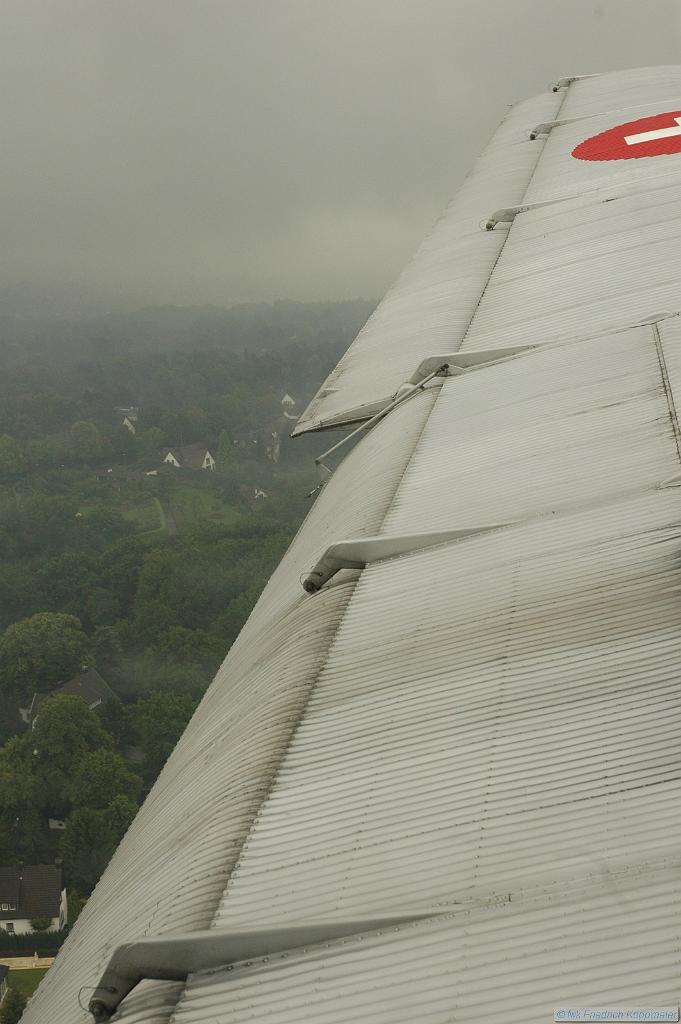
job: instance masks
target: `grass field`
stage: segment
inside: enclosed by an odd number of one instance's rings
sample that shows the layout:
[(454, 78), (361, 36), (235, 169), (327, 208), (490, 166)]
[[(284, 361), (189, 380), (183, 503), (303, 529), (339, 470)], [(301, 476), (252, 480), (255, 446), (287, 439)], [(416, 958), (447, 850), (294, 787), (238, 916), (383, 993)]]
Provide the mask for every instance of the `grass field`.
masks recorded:
[(9, 986), (17, 990), (26, 998), (30, 997), (33, 993), (47, 970), (47, 968), (36, 968), (38, 969), (16, 970), (10, 969), (8, 979)]
[(157, 498), (153, 497), (140, 504), (131, 504), (125, 505), (120, 509), (121, 513), (125, 519), (131, 522), (142, 532), (149, 532), (163, 528), (163, 522), (158, 500)]

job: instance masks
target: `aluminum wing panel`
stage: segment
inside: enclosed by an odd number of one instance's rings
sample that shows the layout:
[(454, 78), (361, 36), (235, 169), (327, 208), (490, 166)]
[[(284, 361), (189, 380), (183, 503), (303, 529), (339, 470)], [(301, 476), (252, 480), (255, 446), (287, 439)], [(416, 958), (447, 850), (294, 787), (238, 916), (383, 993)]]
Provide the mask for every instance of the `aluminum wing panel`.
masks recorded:
[[(468, 326), (506, 239), (507, 229), (502, 227), (491, 233), (480, 228), (496, 210), (553, 199), (564, 199), (625, 181), (638, 182), (637, 189), (646, 190), (650, 181), (671, 175), (678, 180), (680, 155), (641, 160), (586, 162), (571, 157), (573, 146), (594, 133), (634, 118), (681, 106), (681, 70), (677, 67), (655, 67), (595, 76), (513, 108), (446, 213), (313, 400), (298, 424), (297, 433), (366, 418), (384, 405), (402, 383), (410, 377), (422, 359), (434, 354), (458, 350), (467, 334)], [(547, 137), (530, 141), (530, 131), (542, 122), (578, 117), (578, 123), (554, 128)]]
[(589, 195), (522, 213), (515, 218), (497, 267), (469, 329), (463, 349), (470, 350), (518, 344), (538, 344), (575, 339), (620, 330), (652, 316), (678, 311), (681, 282), (681, 185), (673, 184), (643, 193), (620, 185), (612, 198)]
[(571, 155), (575, 147), (585, 140), (623, 123), (649, 117), (669, 110), (681, 109), (681, 87), (680, 83), (676, 102), (653, 102), (591, 117), (553, 129), (545, 145), (537, 172), (528, 188), (525, 199), (528, 204), (585, 194), (589, 191), (615, 186), (620, 183), (637, 184), (639, 191), (646, 191), (650, 186), (671, 176), (677, 180), (681, 172), (681, 153), (663, 155), (653, 158), (589, 161), (579, 160)]
[(547, 346), (482, 369), (448, 379), (424, 431), (382, 530), (397, 535), (416, 530), (441, 530), (460, 524), (512, 522), (610, 500), (616, 496), (652, 487), (681, 470), (670, 417), (653, 327), (647, 326), (582, 342)]
[(410, 378), (423, 358), (458, 347), (504, 242), (502, 234), (481, 231), (481, 225), (494, 210), (521, 202), (542, 148), (542, 143), (529, 143), (528, 132), (532, 123), (556, 117), (563, 95), (548, 93), (513, 108), (453, 201), (391, 290), (390, 290), (302, 416), (295, 433), (365, 418), (386, 403), (401, 384)]
[[(514, 1019), (545, 1020), (554, 1000), (577, 995), (588, 1002), (605, 992), (664, 991), (673, 1005), (680, 993), (674, 950), (681, 934), (678, 918), (661, 920), (645, 891), (678, 855), (681, 773), (675, 748), (681, 728), (681, 697), (678, 692), (678, 496), (668, 491), (652, 491), (637, 499), (538, 522), (374, 566), (363, 574), (272, 792), (259, 816), (215, 922), (220, 927), (317, 917), (335, 919), (386, 912), (454, 912), (429, 944), (430, 926), (414, 926), (398, 956), (393, 932), (369, 941), (376, 954), (359, 970), (350, 939), (332, 954), (321, 946), (301, 958), (302, 972), (282, 961), (256, 963), (235, 978), (192, 981), (179, 1005), (178, 1019), (193, 1024), (209, 1019), (338, 1020), (388, 1021), (402, 996), (408, 1000), (396, 1018), (406, 1020), (418, 1005), (420, 1020), (440, 1021), (465, 1004), (473, 1019), (492, 1019), (483, 975), (467, 972), (468, 960), (484, 963), (496, 986), (494, 1001)], [(565, 918), (601, 903), (589, 940), (591, 971), (575, 931), (565, 931)], [(504, 933), (508, 905), (537, 916), (522, 937)], [(492, 952), (487, 935), (472, 940), (467, 924), (485, 919), (498, 944)], [(666, 875), (659, 900), (678, 901), (679, 875)], [(632, 912), (636, 933), (613, 945), (612, 935)], [(562, 979), (556, 974), (561, 957), (576, 964)], [(331, 955), (336, 966), (330, 978), (323, 966)], [(465, 963), (450, 954), (462, 942)], [(521, 980), (514, 961), (525, 964)]]
[(645, 103), (660, 103), (660, 111), (670, 109), (681, 100), (681, 68), (676, 65), (661, 65), (610, 72), (572, 83), (566, 92), (561, 111), (561, 118), (581, 117), (610, 111), (623, 110)]
[[(335, 379), (340, 389), (319, 404), (314, 415), (335, 415), (389, 395), (432, 349), (503, 347), (531, 342), (543, 348), (453, 379), (401, 405), (356, 446), (326, 486), (26, 1014), (29, 1024), (86, 1022), (76, 1003), (79, 988), (96, 983), (114, 944), (143, 934), (320, 919), (343, 920), (427, 911), (434, 919), (386, 934), (319, 946), (190, 980), (186, 987), (145, 982), (122, 1005), (123, 1021), (165, 1024), (171, 1012), (185, 1024), (264, 1020), (294, 1022), (498, 1020), (542, 1022), (563, 999), (676, 1005), (680, 999), (678, 968), (681, 699), (679, 695), (679, 489), (660, 484), (680, 471), (676, 403), (681, 370), (679, 319), (636, 328), (649, 314), (678, 309), (679, 185), (642, 193), (639, 182), (519, 214), (511, 227), (473, 236), (471, 222), (510, 170), (491, 157), (469, 181), (459, 216), (449, 218), (453, 250), (441, 234), (409, 287), (390, 307), (428, 327), (424, 352), (393, 324), (351, 350)], [(510, 527), (342, 574), (311, 598), (298, 582), (328, 544), (345, 538), (474, 525), (473, 519), (515, 521)], [(545, 97), (512, 113), (513, 190), (541, 145), (520, 141), (520, 124), (545, 105)], [(502, 254), (476, 298), (484, 250), (472, 248), (473, 271), (465, 277), (464, 239)], [(465, 303), (454, 306), (444, 281), (461, 260)], [(648, 103), (660, 75), (650, 69), (631, 78)], [(578, 85), (580, 102), (611, 80), (605, 76)], [(488, 151), (500, 160), (510, 139), (501, 134)], [(631, 106), (631, 92), (620, 74), (612, 83)]]
[[(576, 892), (546, 894), (544, 907), (537, 902), (520, 906), (501, 893), (495, 906), (461, 911), (450, 919), (397, 928), (388, 934), (327, 944), (324, 948), (297, 952), (195, 979), (178, 1009), (176, 1024), (210, 1020), (214, 1024), (239, 1024), (265, 1020), (274, 1024), (370, 1022), (374, 1024), (412, 1024), (416, 1021), (451, 1024), (452, 1020), (528, 1024), (551, 1021), (554, 1007), (582, 1005), (585, 992), (592, 996), (594, 1005), (675, 1005), (679, 998), (676, 955), (670, 953), (670, 942), (677, 940), (680, 905), (678, 858), (643, 875), (609, 872), (609, 891), (595, 885)], [(556, 823), (553, 842), (571, 843), (572, 837)]]

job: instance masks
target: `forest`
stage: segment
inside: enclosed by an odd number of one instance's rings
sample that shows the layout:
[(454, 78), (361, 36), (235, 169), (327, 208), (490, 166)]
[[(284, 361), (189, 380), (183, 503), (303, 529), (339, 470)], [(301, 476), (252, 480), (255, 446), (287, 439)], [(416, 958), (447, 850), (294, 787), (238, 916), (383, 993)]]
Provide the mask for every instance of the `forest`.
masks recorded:
[[(61, 862), (73, 916), (91, 891), (311, 504), (314, 456), (330, 444), (330, 436), (289, 439), (292, 423), (370, 314), (371, 303), (357, 302), (159, 309), (89, 320), (48, 322), (11, 319), (0, 322), (0, 865)], [(66, 685), (93, 670), (110, 694), (93, 710)], [(211, 452), (214, 470), (163, 462), (167, 450)]]

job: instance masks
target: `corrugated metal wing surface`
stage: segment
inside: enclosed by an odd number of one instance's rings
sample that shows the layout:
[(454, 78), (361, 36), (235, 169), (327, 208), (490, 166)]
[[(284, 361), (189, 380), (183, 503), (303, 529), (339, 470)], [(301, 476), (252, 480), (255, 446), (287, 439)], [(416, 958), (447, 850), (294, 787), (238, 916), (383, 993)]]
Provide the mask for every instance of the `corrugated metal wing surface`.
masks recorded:
[(570, 340), (623, 329), (645, 318), (678, 310), (681, 279), (681, 184), (677, 183), (645, 192), (619, 188), (617, 198), (597, 198), (588, 195), (526, 212), (516, 217), (493, 276), (477, 310), (462, 349), (467, 350)]
[(587, 161), (575, 159), (571, 154), (580, 143), (619, 124), (653, 116), (667, 110), (681, 109), (681, 82), (675, 103), (652, 102), (611, 113), (601, 114), (553, 129), (545, 145), (540, 165), (529, 187), (526, 196), (526, 203), (536, 203), (615, 186), (620, 183), (635, 184), (640, 191), (647, 191), (652, 181), (671, 175), (677, 180), (681, 172), (681, 153), (667, 154), (654, 159), (601, 160)]
[(575, 81), (565, 93), (565, 98), (561, 108), (561, 118), (581, 117), (613, 111), (625, 111), (632, 107), (647, 103), (669, 104), (671, 109), (681, 98), (681, 68), (677, 65), (661, 65), (610, 72), (580, 81)]
[[(450, 379), (400, 406), (358, 444), (328, 482), (25, 1016), (28, 1024), (85, 1022), (75, 1003), (80, 986), (95, 985), (114, 944), (143, 935), (202, 928), (429, 913), (433, 919), (388, 933), (344, 940), (191, 979), (186, 987), (145, 982), (122, 1003), (122, 1021), (165, 1024), (179, 996), (177, 1022), (422, 1021), (481, 1020), (544, 1021), (561, 1001), (678, 1005), (680, 789), (679, 490), (667, 483), (679, 474), (678, 392), (681, 379), (681, 338), (678, 311), (681, 184), (646, 189), (638, 179), (518, 214), (512, 226), (483, 233), (477, 224), (498, 206), (522, 202), (536, 161), (569, 137), (553, 133), (546, 148), (526, 137), (536, 122), (553, 118), (562, 100), (572, 116), (651, 103), (678, 79), (678, 70), (649, 69), (589, 79), (515, 109), (425, 247), (332, 376), (333, 388), (307, 411), (308, 425), (384, 401), (431, 353), (534, 343), (538, 349)], [(513, 525), (339, 575), (314, 597), (304, 596), (299, 580), (331, 542), (355, 537), (476, 526), (483, 522)]]
[[(257, 963), (195, 980), (176, 1015), (177, 1024), (199, 1021), (235, 1024), (266, 1020), (274, 1024), (297, 1024), (300, 1020), (332, 1024), (369, 1020), (374, 1024), (412, 1024), (417, 1021), (448, 1024), (454, 1021), (508, 1021), (513, 1024), (552, 1020), (553, 1007), (582, 1005), (589, 994), (593, 1005), (674, 1005), (679, 1000), (677, 954), (671, 951), (677, 938), (680, 906), (679, 859), (675, 857), (665, 866), (652, 868), (646, 873), (607, 871), (607, 886), (598, 883), (568, 892), (542, 893), (540, 899), (520, 905), (500, 894), (496, 905), (462, 910), (448, 919), (398, 928), (390, 933), (275, 958), (268, 964)], [(555, 823), (555, 844), (575, 841)], [(586, 827), (597, 832), (600, 824), (595, 819)]]
[[(639, 998), (654, 982), (647, 947), (657, 949), (655, 997), (681, 995), (676, 955), (681, 923), (667, 912), (662, 940), (655, 910), (648, 905), (649, 929), (628, 938), (632, 963), (607, 939), (616, 921), (645, 914), (630, 878), (646, 884), (678, 857), (680, 772), (677, 745), (681, 722), (678, 566), (678, 496), (664, 489), (593, 510), (551, 518), (384, 563), (364, 571), (304, 717), (227, 892), (215, 925), (221, 927), (309, 918), (470, 909), (470, 920), (486, 920), (498, 943), (492, 952), (457, 915), (438, 925), (438, 941), (426, 925), (406, 930), (402, 956), (393, 955), (393, 935), (371, 941), (375, 956), (358, 979), (353, 942), (332, 955), (337, 981), (324, 972), (302, 982), (278, 959), (249, 968), (246, 1006), (240, 986), (190, 983), (176, 1018), (186, 1024), (206, 1020), (388, 1020), (398, 992), (428, 1021), (450, 1019), (462, 995), (472, 1017), (485, 1019), (487, 995), (450, 952), (463, 943), (466, 960), (485, 964), (500, 986), (494, 998), (514, 1020), (545, 1021), (554, 1002), (571, 994), (589, 1002), (605, 989)], [(599, 898), (608, 917), (594, 918), (592, 973), (560, 974), (560, 959), (588, 963), (580, 939), (561, 919), (593, 904)], [(508, 902), (547, 926), (502, 939)], [(681, 878), (671, 874), (657, 896), (677, 903)], [(318, 948), (301, 959), (318, 972), (329, 954)], [(545, 987), (531, 982), (547, 963), (553, 965)], [(512, 961), (525, 961), (521, 980)]]
[[(497, 209), (578, 195), (618, 182), (634, 182), (641, 191), (651, 177), (672, 174), (676, 181), (681, 170), (681, 155), (670, 155), (655, 160), (577, 161), (570, 154), (577, 143), (605, 129), (632, 119), (681, 107), (681, 70), (677, 65), (606, 74), (574, 82), (569, 89), (547, 94), (514, 107), (455, 199), (302, 416), (297, 431), (364, 417), (379, 408), (415, 370), (420, 360), (435, 353), (457, 351), (506, 238), (507, 228), (485, 233), (481, 226)], [(577, 123), (554, 128), (549, 135), (530, 142), (529, 133), (535, 126), (561, 118), (581, 118)]]
[(382, 529), (394, 534), (480, 523), (507, 523), (600, 502), (652, 486), (677, 472), (678, 460), (652, 327), (642, 327), (621, 333), (557, 346), (549, 345), (446, 381)]

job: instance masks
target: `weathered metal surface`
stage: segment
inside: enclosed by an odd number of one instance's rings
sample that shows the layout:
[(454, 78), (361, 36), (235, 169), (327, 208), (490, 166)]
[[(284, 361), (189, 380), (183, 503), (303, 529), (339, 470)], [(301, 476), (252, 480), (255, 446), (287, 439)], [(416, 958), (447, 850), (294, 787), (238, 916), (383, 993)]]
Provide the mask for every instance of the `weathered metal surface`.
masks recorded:
[(384, 524), (383, 532), (401, 534), (413, 529), (441, 530), (460, 523), (517, 521), (611, 500), (615, 496), (651, 488), (678, 471), (678, 455), (672, 434), (653, 328), (649, 326), (579, 342), (544, 346), (524, 355), (447, 381), (419, 442)]
[[(678, 863), (681, 705), (677, 682), (679, 657), (678, 496), (668, 491), (651, 491), (584, 512), (567, 513), (367, 568), (347, 610), (320, 679), (217, 915), (216, 927), (296, 920), (312, 910), (332, 921), (357, 913), (453, 911), (448, 922), (407, 928), (400, 956), (392, 933), (372, 942), (376, 956), (359, 967), (352, 942), (332, 955), (335, 981), (322, 968), (329, 954), (322, 945), (301, 959), (302, 974), (281, 960), (249, 968), (247, 1010), (256, 1019), (339, 1019), (389, 1020), (399, 992), (424, 1020), (448, 1019), (430, 1012), (436, 995), (440, 1014), (455, 1012), (463, 994), (473, 1016), (483, 1019), (491, 998), (481, 974), (468, 974), (470, 957), (498, 978), (494, 1001), (513, 1018), (540, 1022), (567, 995), (589, 1003), (609, 992), (619, 1000), (643, 990), (673, 1004), (681, 993), (674, 949), (681, 938), (681, 922), (656, 903), (645, 910), (645, 893), (660, 871), (665, 877), (657, 898), (679, 905), (680, 876), (665, 869)], [(180, 1004), (179, 1021), (243, 1020), (242, 988), (196, 980)], [(509, 908), (530, 923), (522, 935), (505, 934)], [(576, 921), (592, 907), (588, 959)], [(478, 939), (470, 935), (469, 922), (488, 923)], [(560, 958), (576, 966), (560, 976)], [(463, 962), (451, 953), (465, 948)]]
[[(337, 391), (312, 404), (307, 426), (386, 399), (433, 354), (535, 345), (537, 349), (447, 379), (395, 409), (360, 441), (325, 487), (25, 1016), (29, 1024), (85, 1021), (75, 1005), (79, 987), (97, 984), (113, 946), (129, 938), (207, 928), (262, 927), (427, 913), (438, 917), (371, 936), (324, 943), (176, 983), (143, 983), (123, 1002), (121, 1020), (143, 1024), (225, 1024), (250, 1020), (284, 1022), (546, 1021), (560, 1002), (678, 1006), (680, 796), (679, 490), (667, 483), (681, 472), (678, 426), (681, 380), (681, 325), (676, 313), (681, 289), (681, 163), (669, 157), (663, 176), (649, 159), (650, 176), (596, 183), (565, 161), (575, 125), (554, 128), (545, 144), (526, 135), (540, 121), (603, 111), (649, 107), (679, 80), (679, 69), (645, 69), (585, 79), (515, 109), (433, 235), (332, 376)], [(299, 578), (335, 540), (474, 527), (476, 522), (514, 525), (339, 574), (316, 595), (303, 594)], [(479, 223), (497, 207), (522, 205), (537, 158), (533, 187), (561, 192), (556, 203), (517, 214), (512, 225), (485, 232)]]
[(624, 329), (652, 315), (678, 311), (681, 279), (681, 180), (643, 193), (638, 185), (616, 187), (611, 197), (588, 194), (524, 213), (515, 218), (493, 276), (475, 314), (463, 346), (464, 350), (511, 345), (573, 340)]

